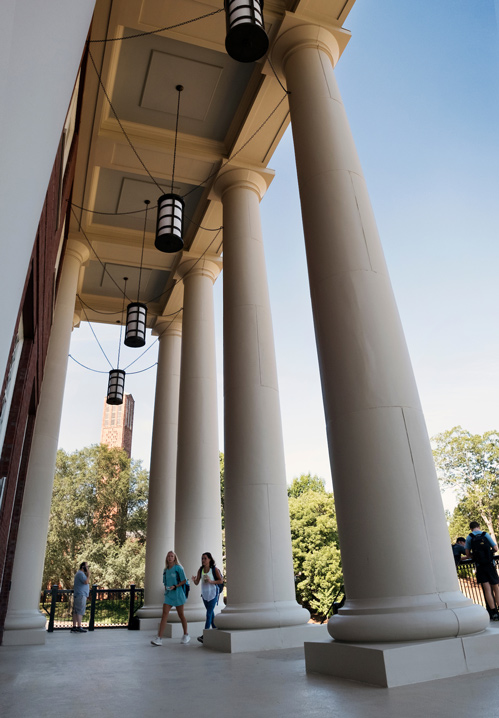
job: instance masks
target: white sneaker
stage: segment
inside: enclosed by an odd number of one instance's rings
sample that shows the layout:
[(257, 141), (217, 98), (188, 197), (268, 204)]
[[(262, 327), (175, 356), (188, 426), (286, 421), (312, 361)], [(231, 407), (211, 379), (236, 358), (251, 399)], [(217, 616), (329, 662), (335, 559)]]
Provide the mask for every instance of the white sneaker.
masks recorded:
[(182, 636), (180, 643), (183, 644), (188, 644), (190, 641), (191, 640), (189, 635), (187, 634), (186, 634)]
[(162, 639), (159, 637), (154, 638), (156, 639), (151, 640), (151, 644), (155, 646), (162, 646)]

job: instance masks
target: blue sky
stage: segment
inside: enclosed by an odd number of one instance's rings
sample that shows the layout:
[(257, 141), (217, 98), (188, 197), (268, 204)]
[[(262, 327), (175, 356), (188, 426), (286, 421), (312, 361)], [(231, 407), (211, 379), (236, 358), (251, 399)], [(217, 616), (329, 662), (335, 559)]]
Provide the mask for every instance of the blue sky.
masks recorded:
[[(459, 424), (476, 433), (499, 427), (499, 131), (499, 54), (497, 4), (491, 0), (358, 0), (344, 25), (353, 35), (335, 70), (368, 186), (402, 320), (430, 436)], [(319, 474), (331, 484), (291, 134), (288, 130), (270, 163), (277, 174), (261, 206), (278, 366), (288, 482), (301, 473)], [(85, 371), (70, 360), (59, 446), (71, 450), (98, 442), (107, 377)], [(127, 376), (126, 390), (137, 401), (132, 455), (149, 465), (155, 370)], [(79, 361), (106, 372), (108, 366), (85, 322), (73, 334), (71, 352)], [(219, 410), (222, 415), (222, 280), (215, 284)], [(93, 327), (112, 361), (117, 357), (117, 327)], [(130, 370), (146, 368), (156, 360), (157, 344)], [(138, 356), (128, 349), (121, 367)], [(222, 427), (219, 446), (223, 449)]]

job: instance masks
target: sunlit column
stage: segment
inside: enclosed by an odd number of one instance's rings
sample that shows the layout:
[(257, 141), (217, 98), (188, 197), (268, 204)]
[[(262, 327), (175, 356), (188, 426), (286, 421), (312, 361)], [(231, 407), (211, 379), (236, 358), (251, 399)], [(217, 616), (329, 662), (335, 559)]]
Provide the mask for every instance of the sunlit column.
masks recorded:
[(241, 169), (225, 171), (217, 180), (215, 189), (223, 203), (224, 247), (224, 322), (225, 516), (228, 605), (217, 618), (217, 627), (228, 629), (272, 628), (305, 624), (309, 618), (308, 612), (297, 604), (295, 596), (287, 491), (275, 353), (260, 217), (259, 203), (272, 177), (272, 173)]
[[(179, 408), (175, 540), (175, 549), (188, 577), (197, 572), (200, 565), (202, 552), (210, 551), (218, 564), (222, 564), (222, 539), (216, 371), (213, 285), (221, 269), (220, 260), (203, 258), (193, 259), (186, 258), (177, 270), (183, 278), (184, 288), (183, 321)], [(185, 610), (187, 621), (204, 620), (206, 612), (200, 597), (200, 589), (193, 587)]]
[(46, 615), (39, 612), (39, 604), (55, 468), (68, 358), (79, 273), (82, 263), (88, 259), (89, 249), (78, 241), (71, 240), (66, 248), (59, 286), (40, 397), (28, 467), (12, 576), (12, 581), (3, 640), (4, 645), (44, 643)]
[(145, 575), (145, 592), (144, 605), (137, 613), (140, 619), (161, 618), (164, 595), (162, 576), (167, 551), (174, 547), (176, 474), (181, 345), (182, 341), (182, 327), (180, 322), (164, 321), (155, 326), (153, 334), (159, 334), (159, 346), (150, 467), (147, 528)]
[(487, 613), (460, 594), (449, 545), (449, 538), (425, 423), (410, 361), (363, 175), (332, 68), (339, 57), (339, 44), (330, 32), (312, 25), (289, 26), (275, 44), (273, 61), (284, 73), (288, 91), (305, 236), (312, 303), (320, 369), (347, 602), (338, 615), (329, 621), (329, 634), (342, 641), (402, 641), (457, 636), (482, 630), (488, 622)]

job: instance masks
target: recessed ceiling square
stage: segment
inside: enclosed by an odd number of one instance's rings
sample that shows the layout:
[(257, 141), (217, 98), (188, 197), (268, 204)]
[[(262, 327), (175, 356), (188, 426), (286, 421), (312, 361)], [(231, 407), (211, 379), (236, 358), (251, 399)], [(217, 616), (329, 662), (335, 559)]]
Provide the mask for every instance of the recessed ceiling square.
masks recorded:
[(153, 50), (151, 55), (140, 104), (142, 108), (154, 110), (170, 114), (176, 116), (177, 109), (178, 93), (175, 89), (177, 85), (183, 85), (184, 89), (181, 94), (180, 101), (180, 112), (181, 116), (203, 121), (209, 112), (218, 83), (222, 73), (222, 67), (199, 62), (182, 57)]

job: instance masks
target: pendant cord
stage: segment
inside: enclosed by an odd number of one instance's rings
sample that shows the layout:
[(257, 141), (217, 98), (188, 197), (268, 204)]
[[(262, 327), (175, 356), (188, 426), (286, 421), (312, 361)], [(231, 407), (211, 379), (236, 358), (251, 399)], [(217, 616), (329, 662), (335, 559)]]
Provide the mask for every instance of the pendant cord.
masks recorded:
[(147, 222), (147, 218), (148, 206), (151, 202), (148, 200), (144, 200), (144, 204), (146, 205), (145, 212), (143, 235), (141, 255), (139, 273), (138, 287), (137, 296), (137, 303), (139, 303), (140, 297), (141, 277), (142, 271), (144, 250), (145, 244), (145, 239)]
[(122, 337), (123, 321), (125, 304), (126, 290), (126, 285), (128, 278), (129, 277), (124, 277), (124, 292), (123, 296), (122, 315), (120, 325), (119, 347), (118, 348), (117, 369), (119, 369), (120, 354)]
[(181, 93), (184, 89), (182, 85), (177, 85), (176, 89), (178, 92), (178, 97), (176, 119), (175, 136), (174, 145), (173, 166), (172, 171), (171, 188), (171, 192), (173, 195), (174, 177), (175, 173), (176, 155), (177, 148), (178, 128), (179, 121), (180, 101), (180, 97)]

